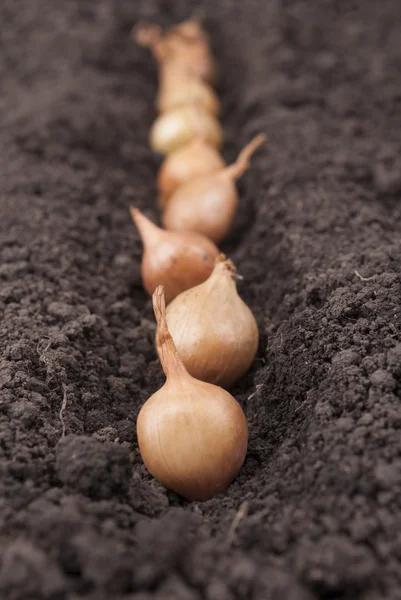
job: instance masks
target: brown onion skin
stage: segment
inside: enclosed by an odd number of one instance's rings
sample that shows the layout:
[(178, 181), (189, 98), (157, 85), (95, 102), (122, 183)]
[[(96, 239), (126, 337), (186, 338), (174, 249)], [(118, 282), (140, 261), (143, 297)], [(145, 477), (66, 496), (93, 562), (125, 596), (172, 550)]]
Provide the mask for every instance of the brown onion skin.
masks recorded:
[(167, 62), (160, 69), (160, 85), (156, 105), (158, 112), (167, 112), (185, 104), (198, 104), (213, 115), (218, 116), (220, 112), (220, 105), (219, 100), (215, 92), (209, 84), (183, 69), (175, 63)]
[(217, 64), (211, 52), (209, 39), (197, 19), (192, 19), (170, 28), (163, 36), (160, 26), (150, 23), (143, 23), (135, 28), (134, 36), (138, 44), (145, 47), (149, 47), (160, 66), (169, 63), (173, 63), (184, 71), (212, 85), (216, 85), (219, 79)]
[(159, 285), (164, 285), (166, 302), (170, 302), (180, 293), (206, 280), (213, 271), (215, 260), (219, 253), (217, 247), (207, 238), (199, 234), (191, 232), (171, 232), (163, 230), (150, 221), (137, 208), (131, 208), (131, 214), (140, 234), (144, 247), (141, 268), (142, 279), (145, 290), (151, 295)]
[(164, 161), (159, 171), (157, 179), (157, 183), (159, 194), (159, 205), (162, 209), (165, 207), (170, 197), (178, 188), (189, 180), (207, 174), (220, 171), (225, 167), (225, 163), (219, 152), (200, 138), (197, 138), (169, 155)]
[(222, 176), (222, 171), (197, 177), (188, 181), (178, 188), (168, 201), (162, 217), (163, 226), (168, 230), (177, 231), (192, 231), (200, 233), (207, 237), (217, 244), (221, 242), (227, 235), (234, 219), (238, 203), (238, 196), (235, 184), (231, 179)]
[(248, 438), (248, 425), (243, 411), (233, 396), (221, 388), (195, 379), (189, 375), (178, 353), (167, 327), (163, 289), (160, 285), (153, 295), (153, 304), (157, 322), (156, 347), (167, 381), (143, 406), (137, 418), (137, 435), (140, 452), (144, 462), (151, 474), (169, 489), (192, 501), (205, 501), (222, 492), (232, 482), (245, 460)]
[(185, 47), (182, 52), (177, 50), (170, 54), (170, 60), (189, 74), (196, 77), (214, 87), (216, 87), (219, 80), (218, 70), (214, 60), (209, 53), (201, 52), (198, 48), (194, 49)]
[(236, 161), (219, 172), (203, 175), (188, 181), (178, 188), (169, 199), (162, 218), (163, 224), (166, 229), (178, 231), (195, 231), (208, 237), (217, 244), (222, 241), (228, 233), (234, 219), (238, 203), (238, 194), (236, 188), (235, 181), (242, 176), (249, 167), (251, 157), (254, 152), (265, 139), (264, 134), (259, 134), (241, 150)]
[(203, 29), (198, 19), (189, 19), (169, 29), (165, 37), (167, 49), (167, 55), (174, 60), (180, 61), (181, 65), (191, 73), (203, 80), (213, 85), (217, 84), (218, 78), (218, 71), (216, 63), (211, 53), (209, 37)]
[[(167, 488), (174, 491), (190, 501), (205, 501), (222, 492), (228, 487), (239, 471), (245, 459), (248, 440), (248, 429), (245, 417), (239, 404), (235, 402), (231, 395), (220, 387), (196, 380), (196, 388), (191, 381), (185, 386), (168, 382), (143, 405), (137, 420), (137, 437), (142, 458), (149, 472)], [(166, 392), (175, 397), (174, 404), (168, 402)], [(196, 476), (200, 472), (202, 477)]]
[(180, 356), (188, 372), (194, 377), (203, 381), (229, 388), (249, 370), (257, 352), (259, 340), (259, 331), (254, 315), (238, 294), (234, 277), (234, 267), (231, 261), (226, 260), (223, 254), (216, 261), (215, 270), (205, 282), (178, 295), (167, 309), (167, 321), (170, 333)]

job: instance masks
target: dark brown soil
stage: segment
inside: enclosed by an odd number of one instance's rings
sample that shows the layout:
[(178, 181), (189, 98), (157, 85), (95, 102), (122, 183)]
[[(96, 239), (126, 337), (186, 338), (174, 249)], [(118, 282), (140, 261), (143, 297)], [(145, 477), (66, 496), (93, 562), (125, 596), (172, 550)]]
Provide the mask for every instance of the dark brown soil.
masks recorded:
[(152, 18), (165, 25), (187, 17), (199, 3), (194, 0), (2, 0), (0, 7), (0, 309), (1, 313), (0, 412), (0, 597), (5, 600), (118, 600), (159, 598), (166, 600), (308, 600), (320, 598), (359, 600), (401, 597), (401, 322), (400, 260), (401, 256), (401, 14), (399, 0), (247, 0), (203, 1), (223, 79), (219, 91), (224, 105), (225, 156), (229, 161), (254, 134), (265, 131), (269, 140), (240, 184), (241, 204), (236, 226), (225, 247), (245, 278), (239, 289), (257, 316), (262, 335), (258, 358), (251, 373), (233, 390), (250, 419), (250, 444), (246, 464), (228, 492), (206, 503), (186, 503), (150, 478), (140, 460), (134, 424), (141, 405), (164, 381), (153, 346), (154, 324), (150, 301), (142, 290), (139, 269), (141, 246), (127, 209), (133, 203), (156, 219), (155, 178), (160, 161), (147, 146), (157, 82), (155, 66), (149, 54), (132, 43), (129, 30), (139, 19)]

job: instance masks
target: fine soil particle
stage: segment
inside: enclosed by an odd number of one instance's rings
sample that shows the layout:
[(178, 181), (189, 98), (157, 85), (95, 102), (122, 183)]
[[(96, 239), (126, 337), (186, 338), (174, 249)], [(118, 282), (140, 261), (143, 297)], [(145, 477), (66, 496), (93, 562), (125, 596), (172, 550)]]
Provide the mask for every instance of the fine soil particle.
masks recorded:
[(147, 136), (154, 117), (157, 71), (150, 53), (134, 45), (129, 32), (140, 19), (153, 19), (164, 26), (188, 17), (199, 4), (196, 0), (2, 0), (0, 7), (0, 339), (0, 597), (5, 600), (151, 600), (278, 600), (399, 598), (401, 582), (401, 407), (401, 290), (400, 286), (401, 228), (401, 13), (398, 0), (313, 1), (309, 0), (202, 1), (220, 68), (226, 160), (231, 160), (256, 133), (265, 132), (269, 140), (255, 155), (252, 168), (239, 183), (241, 202), (233, 233), (223, 246), (244, 278), (239, 291), (256, 315), (262, 333), (259, 354), (251, 371), (233, 391), (246, 410), (250, 428), (249, 453), (239, 476), (226, 492), (206, 503), (187, 503), (151, 479), (139, 457), (134, 423), (142, 403), (164, 382), (153, 344), (155, 327), (150, 301), (140, 286), (141, 245), (127, 209), (131, 203), (157, 219), (155, 178), (161, 160), (148, 147)]

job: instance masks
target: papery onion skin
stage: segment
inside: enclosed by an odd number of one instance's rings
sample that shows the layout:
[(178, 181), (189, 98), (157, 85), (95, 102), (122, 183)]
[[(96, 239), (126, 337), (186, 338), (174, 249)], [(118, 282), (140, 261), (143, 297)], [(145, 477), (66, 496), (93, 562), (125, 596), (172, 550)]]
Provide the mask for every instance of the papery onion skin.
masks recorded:
[(167, 308), (167, 322), (172, 337), (183, 362), (189, 373), (195, 378), (225, 387), (230, 387), (249, 370), (257, 352), (259, 341), (259, 333), (256, 321), (251, 311), (238, 294), (232, 272), (234, 266), (221, 255), (211, 276), (203, 283), (180, 294)]
[(220, 112), (220, 104), (217, 96), (213, 89), (205, 82), (199, 79), (195, 76), (185, 71), (178, 65), (174, 65), (169, 62), (161, 68), (160, 77), (160, 87), (156, 103), (157, 109), (160, 113), (169, 111), (186, 104), (197, 104), (215, 116), (218, 116)]
[(166, 376), (166, 383), (145, 402), (138, 416), (137, 425), (138, 443), (143, 461), (152, 475), (168, 488), (190, 500), (205, 501), (220, 493), (232, 482), (245, 460), (248, 438), (248, 425), (241, 407), (231, 395), (221, 388), (195, 379), (189, 375), (178, 353), (167, 327), (163, 289), (160, 285), (152, 296), (157, 323), (156, 345), (162, 366)]
[(216, 62), (211, 52), (209, 38), (201, 26), (200, 21), (194, 18), (170, 28), (164, 35), (159, 26), (153, 23), (140, 23), (134, 28), (133, 33), (134, 38), (139, 45), (150, 48), (160, 67), (168, 63), (175, 63), (184, 71), (214, 86), (218, 81), (218, 70)]
[(245, 417), (239, 405), (228, 392), (217, 386), (198, 381), (194, 387), (193, 380), (184, 385), (177, 386), (168, 382), (146, 402), (142, 408), (137, 421), (138, 442), (143, 460), (150, 473), (169, 489), (192, 501), (205, 501), (226, 489), (239, 471), (245, 459), (248, 437), (248, 429)]
[(265, 135), (259, 134), (241, 150), (236, 161), (218, 172), (205, 174), (189, 180), (177, 189), (168, 200), (162, 219), (164, 227), (171, 230), (180, 231), (186, 230), (199, 232), (208, 237), (217, 244), (223, 240), (231, 228), (239, 201), (235, 181), (245, 173), (250, 164), (250, 158), (254, 152), (265, 139)]
[(176, 151), (170, 154), (164, 161), (159, 171), (157, 181), (159, 193), (159, 205), (161, 208), (165, 207), (171, 195), (182, 185), (188, 181), (197, 177), (219, 171), (225, 167), (225, 163), (222, 157), (217, 150), (200, 138), (196, 138), (191, 142), (183, 146)]
[(218, 245), (226, 237), (232, 225), (238, 205), (238, 194), (234, 182), (221, 176), (220, 172), (202, 175), (188, 181), (178, 188), (168, 201), (162, 216), (163, 226), (167, 229), (177, 231), (193, 231), (203, 234)]
[(207, 238), (199, 234), (191, 232), (171, 232), (163, 230), (155, 225), (137, 209), (132, 207), (131, 214), (140, 234), (144, 247), (141, 266), (141, 272), (143, 284), (150, 296), (160, 284), (164, 286), (166, 302), (170, 302), (180, 293), (206, 280), (213, 271), (215, 260), (219, 253), (217, 247)]
[(191, 18), (170, 28), (166, 33), (165, 38), (165, 44), (167, 48), (167, 54), (169, 59), (179, 61), (183, 68), (187, 69), (189, 73), (215, 86), (218, 80), (218, 70), (216, 62), (211, 52), (209, 37), (203, 28), (200, 20), (196, 18)]

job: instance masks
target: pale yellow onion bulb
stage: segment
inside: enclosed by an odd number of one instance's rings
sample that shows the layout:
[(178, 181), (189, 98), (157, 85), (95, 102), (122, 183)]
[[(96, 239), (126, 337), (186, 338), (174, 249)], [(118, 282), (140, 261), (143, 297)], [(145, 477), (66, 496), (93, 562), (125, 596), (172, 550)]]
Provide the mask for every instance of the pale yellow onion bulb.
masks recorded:
[(238, 294), (234, 275), (235, 269), (233, 263), (220, 254), (217, 260), (213, 272), (205, 282), (180, 294), (167, 308), (167, 321), (170, 332), (181, 358), (190, 374), (200, 380), (226, 387), (230, 386), (247, 372), (257, 352), (259, 337), (257, 323), (251, 311)]
[(137, 420), (137, 436), (141, 456), (149, 472), (164, 485), (189, 500), (205, 501), (224, 491), (236, 476), (245, 459), (248, 439), (248, 428), (245, 416), (239, 404), (230, 394), (221, 388), (198, 380), (189, 375), (179, 355), (167, 327), (163, 289), (159, 286), (152, 297), (157, 324), (156, 346), (166, 378), (165, 384), (144, 403)]
[(215, 260), (219, 253), (218, 249), (208, 238), (193, 232), (178, 232), (166, 231), (158, 227), (136, 208), (130, 207), (131, 215), (140, 235), (144, 248), (141, 266), (142, 281), (145, 289), (151, 296), (159, 284), (164, 286), (167, 304), (182, 292), (205, 281), (213, 271)]
[(157, 109), (160, 113), (166, 112), (173, 109), (186, 104), (196, 104), (202, 107), (213, 115), (218, 116), (220, 109), (220, 104), (216, 94), (209, 84), (183, 69), (177, 62), (168, 61), (160, 68), (160, 87), (156, 103)]
[(169, 111), (159, 116), (154, 123), (151, 129), (150, 136), (150, 145), (153, 150), (164, 154), (168, 154), (178, 149), (191, 141), (197, 137), (201, 137), (212, 146), (216, 148), (220, 148), (223, 140), (223, 133), (220, 125), (216, 118), (203, 108), (195, 104), (188, 104)]
[(201, 138), (197, 138), (188, 143), (166, 157), (158, 173), (157, 182), (159, 194), (159, 207), (164, 208), (169, 198), (176, 190), (180, 186), (187, 181), (202, 175), (219, 171), (225, 167), (225, 163), (220, 153)]
[(262, 134), (255, 137), (240, 153), (235, 163), (219, 171), (198, 176), (189, 180), (178, 188), (169, 198), (162, 218), (164, 227), (171, 230), (182, 231), (196, 231), (208, 237), (216, 243), (222, 241), (227, 234), (232, 224), (238, 204), (238, 194), (236, 188), (235, 181), (245, 173), (249, 166), (250, 158), (258, 146), (266, 139)]

